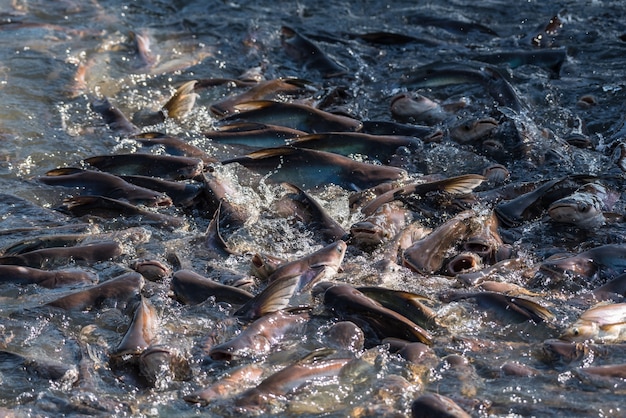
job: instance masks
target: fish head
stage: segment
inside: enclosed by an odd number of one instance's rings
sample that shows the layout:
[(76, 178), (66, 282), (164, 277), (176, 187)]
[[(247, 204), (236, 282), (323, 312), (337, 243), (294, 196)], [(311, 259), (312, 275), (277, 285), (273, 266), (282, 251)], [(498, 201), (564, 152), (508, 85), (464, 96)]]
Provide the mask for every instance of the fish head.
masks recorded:
[(567, 328), (559, 338), (566, 341), (571, 341), (578, 342), (585, 341), (591, 339), (597, 338), (599, 335), (600, 329), (597, 323), (592, 321), (582, 320), (577, 320), (571, 327)]
[(582, 228), (593, 228), (601, 226), (605, 223), (605, 218), (602, 211), (602, 205), (593, 195), (579, 193), (559, 200), (551, 204), (548, 209), (548, 214), (553, 221), (557, 222), (573, 224)]

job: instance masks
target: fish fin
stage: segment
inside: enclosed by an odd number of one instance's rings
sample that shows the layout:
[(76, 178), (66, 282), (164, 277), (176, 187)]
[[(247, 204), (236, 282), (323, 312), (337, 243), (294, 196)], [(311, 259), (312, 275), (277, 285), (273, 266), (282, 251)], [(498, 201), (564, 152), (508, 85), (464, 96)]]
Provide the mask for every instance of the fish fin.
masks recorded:
[(224, 125), (216, 126), (215, 130), (219, 132), (246, 132), (260, 130), (267, 128), (266, 124), (255, 122), (235, 122)]
[(548, 309), (533, 301), (527, 299), (516, 297), (507, 297), (509, 307), (513, 308), (516, 311), (530, 318), (539, 322), (544, 321), (548, 322), (552, 320), (554, 316)]
[(271, 283), (261, 292), (235, 312), (234, 315), (252, 320), (260, 317), (266, 314), (280, 310), (286, 307), (297, 288), (300, 278), (299, 276), (293, 276), (291, 277), (283, 278), (276, 280)]
[(143, 139), (151, 139), (164, 138), (169, 136), (165, 134), (160, 132), (153, 131), (151, 132), (144, 132), (134, 135), (129, 136), (129, 139), (138, 139), (136, 140)]
[(603, 331), (608, 331), (613, 327), (618, 326), (619, 328), (623, 328), (626, 324), (626, 322), (616, 322), (618, 323), (605, 324), (599, 325), (599, 329)]
[(57, 168), (49, 171), (44, 175), (49, 176), (61, 176), (75, 174), (80, 173), (86, 171), (84, 170), (79, 168), (69, 167), (60, 167), (62, 168)]
[(482, 175), (468, 174), (469, 175), (464, 175), (447, 179), (441, 181), (441, 189), (449, 193), (454, 194), (467, 194), (472, 192), (474, 188), (478, 187), (485, 179)]
[(235, 104), (234, 109), (238, 112), (244, 112), (262, 109), (264, 109), (279, 103), (274, 101), (268, 100), (255, 100), (257, 101), (252, 101)]
[(326, 266), (320, 266), (316, 267), (312, 267), (310, 268), (300, 275), (300, 279), (298, 285), (298, 291), (301, 292), (302, 290), (309, 289), (326, 275)]
[(247, 157), (253, 159), (261, 159), (292, 154), (296, 151), (296, 148), (285, 146), (281, 147), (267, 148), (263, 149), (247, 154)]
[(180, 119), (190, 112), (193, 107), (198, 96), (194, 91), (196, 80), (191, 80), (179, 87), (174, 94), (162, 108), (163, 110), (167, 112), (167, 116), (173, 119)]

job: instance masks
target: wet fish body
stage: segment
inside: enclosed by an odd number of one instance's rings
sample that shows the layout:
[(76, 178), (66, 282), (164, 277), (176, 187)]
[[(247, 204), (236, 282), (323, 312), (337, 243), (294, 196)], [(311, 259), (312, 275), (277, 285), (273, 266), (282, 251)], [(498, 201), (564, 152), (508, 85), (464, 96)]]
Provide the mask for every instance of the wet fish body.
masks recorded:
[(118, 175), (140, 175), (158, 177), (175, 180), (187, 179), (191, 179), (197, 176), (201, 173), (203, 166), (202, 160), (194, 158), (175, 156), (144, 154), (137, 153), (131, 154), (104, 155), (87, 158), (84, 162), (103, 171)]
[(8, 264), (34, 268), (38, 269), (75, 262), (91, 264), (97, 262), (110, 260), (115, 258), (122, 254), (122, 248), (119, 243), (112, 241), (107, 242), (93, 243), (69, 247), (57, 247), (40, 249), (16, 255), (0, 257), (0, 264)]
[(0, 282), (6, 283), (35, 284), (48, 288), (56, 288), (69, 285), (80, 284), (92, 284), (98, 279), (95, 275), (86, 271), (72, 270), (58, 270), (48, 271), (30, 267), (7, 265), (0, 265)]
[(253, 298), (252, 294), (236, 287), (224, 285), (215, 281), (200, 275), (190, 270), (183, 269), (174, 273), (171, 283), (171, 287), (177, 299), (186, 304), (192, 305), (202, 303), (210, 297), (214, 296), (218, 302), (221, 301), (238, 304), (244, 304)]

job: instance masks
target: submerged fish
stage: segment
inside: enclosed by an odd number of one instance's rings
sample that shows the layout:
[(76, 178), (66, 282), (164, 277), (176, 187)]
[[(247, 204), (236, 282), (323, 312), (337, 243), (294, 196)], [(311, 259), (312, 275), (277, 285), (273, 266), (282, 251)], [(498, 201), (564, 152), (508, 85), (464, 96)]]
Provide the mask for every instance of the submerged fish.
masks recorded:
[(626, 303), (614, 303), (616, 304), (598, 305), (586, 311), (575, 321), (573, 325), (566, 329), (560, 338), (569, 341), (579, 341), (594, 340), (603, 343), (618, 343), (626, 341)]
[(287, 140), (306, 135), (306, 132), (286, 127), (267, 124), (250, 122), (234, 122), (229, 124), (216, 127), (215, 130), (202, 132), (205, 136), (215, 142), (236, 145), (243, 145), (248, 147), (263, 148), (283, 146), (287, 144)]
[(292, 28), (285, 26), (281, 26), (281, 43), (287, 54), (295, 60), (303, 63), (306, 69), (312, 69), (321, 72), (324, 77), (333, 77), (343, 75), (347, 72), (346, 68), (341, 65), (330, 58), (314, 43), (310, 40), (297, 32)]
[(97, 262), (110, 260), (122, 254), (122, 247), (119, 243), (112, 241), (102, 241), (104, 242), (86, 244), (69, 247), (54, 247), (41, 249), (15, 255), (0, 257), (0, 264), (9, 264), (35, 268), (42, 268), (66, 264), (72, 262), (91, 264)]
[(14, 283), (29, 284), (34, 283), (40, 286), (48, 288), (56, 288), (68, 285), (79, 284), (85, 283), (90, 284), (94, 283), (98, 279), (95, 275), (86, 271), (74, 270), (56, 270), (50, 271), (34, 268), (21, 266), (7, 265), (0, 265), (0, 283)]
[(189, 403), (198, 404), (202, 406), (206, 406), (210, 403), (225, 398), (229, 398), (238, 395), (245, 390), (245, 385), (260, 378), (265, 370), (264, 368), (257, 364), (249, 364), (237, 368), (225, 376), (220, 377), (212, 384), (204, 388), (184, 396), (184, 400)]
[(216, 301), (225, 301), (229, 303), (244, 304), (253, 298), (253, 295), (246, 291), (235, 287), (222, 284), (198, 274), (190, 270), (182, 269), (173, 274), (171, 283), (171, 287), (176, 298), (183, 303), (191, 305), (202, 303), (211, 296), (215, 297)]

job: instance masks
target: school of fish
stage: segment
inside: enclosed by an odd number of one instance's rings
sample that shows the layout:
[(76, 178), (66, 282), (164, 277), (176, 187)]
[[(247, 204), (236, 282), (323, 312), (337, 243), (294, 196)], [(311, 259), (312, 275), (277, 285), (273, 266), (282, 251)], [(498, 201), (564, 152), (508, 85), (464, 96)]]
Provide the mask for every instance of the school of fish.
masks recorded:
[[(567, 28), (566, 12), (549, 17), (515, 49), (416, 66), (389, 84), (389, 95), (382, 101), (387, 117), (372, 119), (350, 105), (354, 75), (347, 64), (325, 51), (336, 37), (364, 43), (379, 51), (422, 40), (389, 32), (319, 34), (312, 28), (274, 27), (284, 57), (301, 75), (284, 74), (269, 79), (261, 65), (235, 78), (197, 78), (180, 63), (168, 65), (151, 51), (150, 36), (135, 31), (123, 39), (140, 72), (169, 73), (170, 89), (163, 100), (132, 113), (115, 104), (124, 98), (95, 88), (97, 59), (81, 62), (71, 83), (72, 98), (83, 97), (91, 127), (116, 140), (111, 152), (72, 160), (27, 179), (53, 204), (44, 208), (3, 191), (4, 205), (13, 214), (46, 218), (34, 227), (0, 231), (6, 243), (0, 250), (0, 298), (10, 307), (3, 310), (0, 380), (14, 382), (14, 403), (3, 402), (1, 411), (21, 416), (35, 404), (43, 413), (73, 416), (107, 415), (126, 416), (372, 416), (401, 417), (538, 416), (555, 410), (573, 417), (591, 413), (584, 405), (560, 404), (546, 393), (559, 390), (602, 390), (623, 396), (626, 378), (626, 251), (624, 185), (626, 174), (626, 136), (619, 126), (600, 140), (584, 130), (580, 116), (573, 116), (570, 132), (556, 132), (532, 111), (540, 104), (524, 95), (516, 72), (530, 68), (555, 81), (570, 58), (567, 49), (547, 42)], [(427, 25), (497, 36), (480, 23), (432, 18)], [(36, 338), (22, 335), (32, 321), (40, 322), (57, 354), (37, 347)], [(535, 405), (515, 401), (524, 385), (536, 387)], [(50, 391), (40, 395), (24, 390), (32, 379), (50, 382)], [(596, 104), (587, 95), (571, 106), (572, 115)], [(193, 138), (182, 133), (199, 114), (203, 114)], [(598, 415), (619, 417), (625, 411), (617, 405)], [(487, 387), (501, 388), (498, 398)]]

